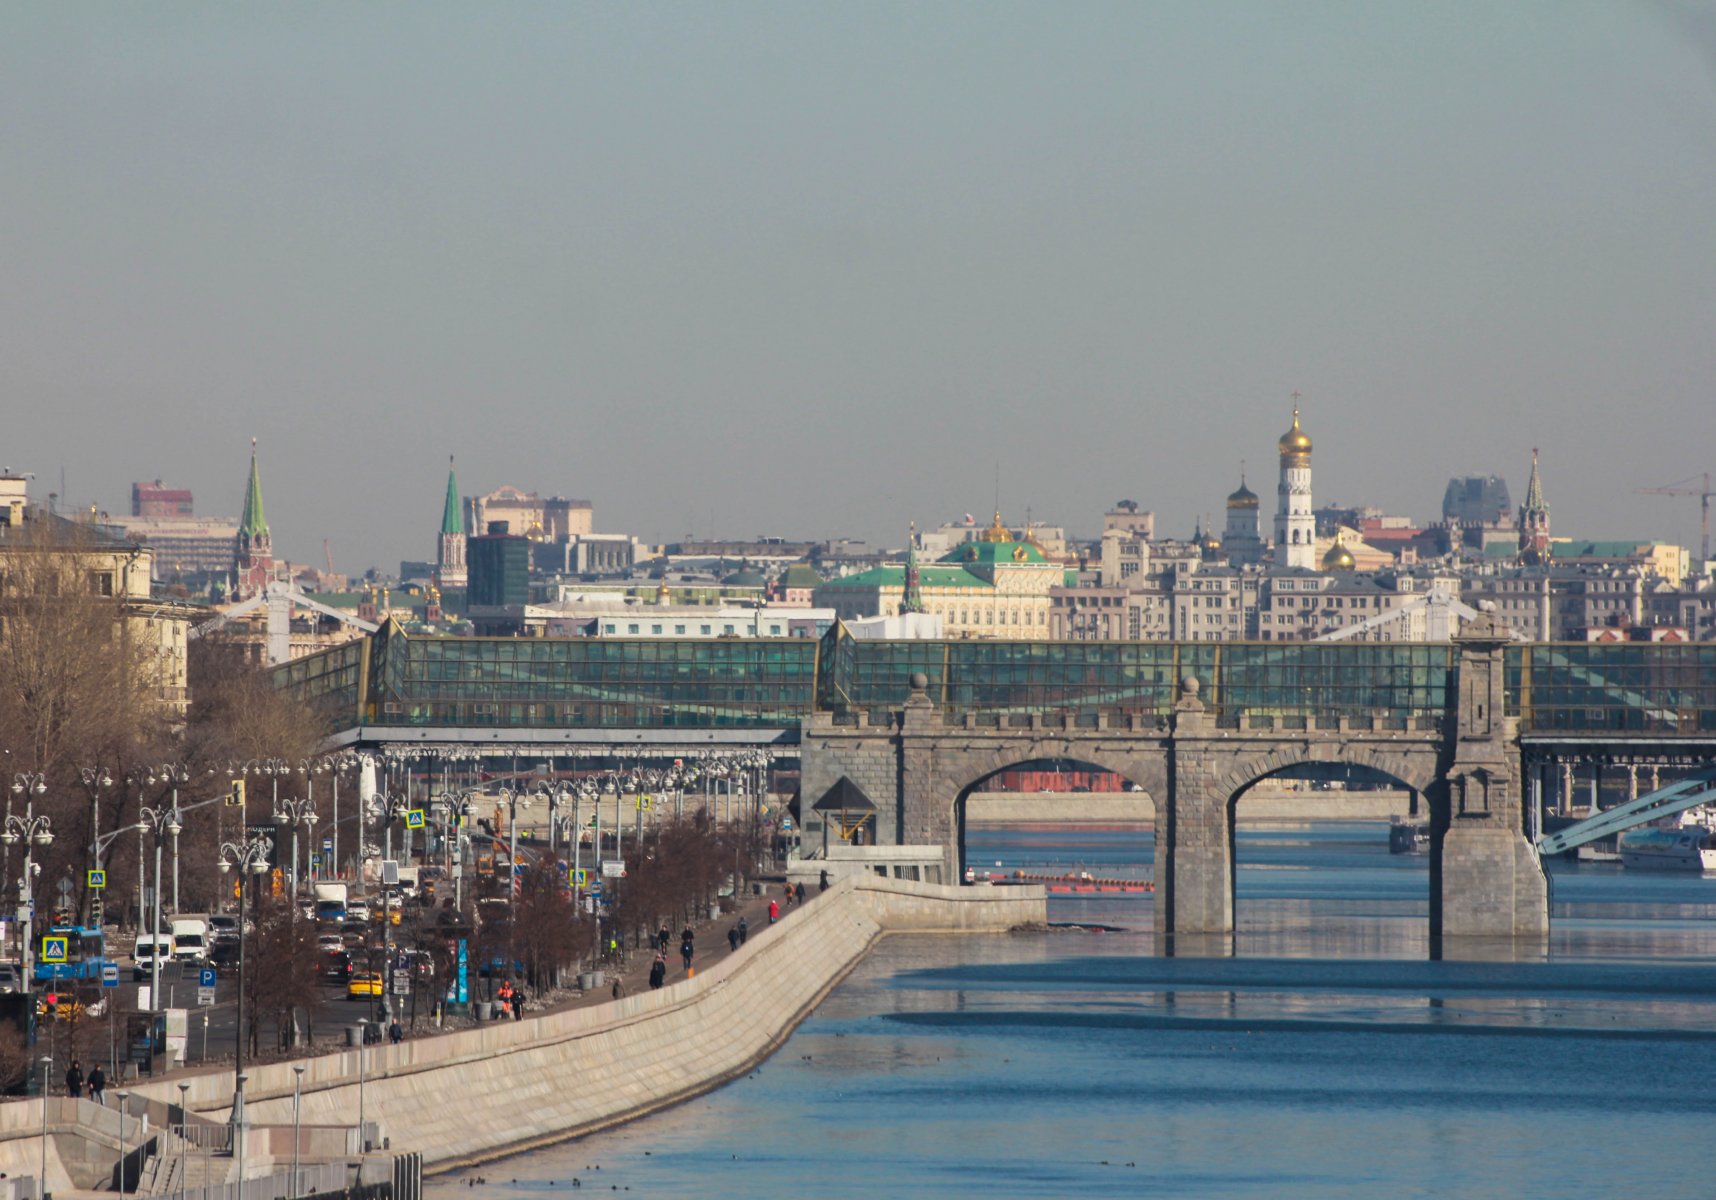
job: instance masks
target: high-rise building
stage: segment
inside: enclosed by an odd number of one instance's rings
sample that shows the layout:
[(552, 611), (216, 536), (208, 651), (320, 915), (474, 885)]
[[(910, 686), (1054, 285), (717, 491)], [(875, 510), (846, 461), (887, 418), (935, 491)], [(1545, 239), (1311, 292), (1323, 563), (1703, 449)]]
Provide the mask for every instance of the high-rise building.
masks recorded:
[(470, 608), (520, 606), (529, 603), (530, 539), (511, 533), (506, 522), (497, 521), (490, 524), (488, 533), (467, 538), (469, 565), (467, 587), (467, 603)]
[(274, 575), (271, 535), (264, 514), (257, 462), (256, 442), (253, 437), (251, 464), (244, 505), (236, 540), (233, 599), (244, 600), (259, 594)]
[(443, 590), (463, 589), (467, 582), (466, 551), (467, 541), (455, 476), (453, 458), (449, 456), (449, 472), (441, 528), (438, 540), (435, 576), (437, 587)]
[(1275, 522), (1275, 563), (1279, 566), (1316, 570), (1315, 520), (1312, 508), (1311, 438), (1301, 429), (1299, 409), (1295, 403), (1291, 428), (1279, 439), (1280, 471), (1278, 490), (1278, 510)]
[(1548, 507), (1544, 499), (1538, 468), (1538, 451), (1533, 447), (1531, 472), (1525, 500), (1520, 510), (1518, 521), (1520, 558), (1526, 563), (1535, 565), (1548, 562), (1550, 554), (1550, 519)]
[(135, 481), (132, 486), (131, 516), (136, 517), (175, 517), (185, 518), (193, 516), (193, 495), (189, 489), (172, 489), (165, 487), (162, 481), (158, 479), (151, 483)]

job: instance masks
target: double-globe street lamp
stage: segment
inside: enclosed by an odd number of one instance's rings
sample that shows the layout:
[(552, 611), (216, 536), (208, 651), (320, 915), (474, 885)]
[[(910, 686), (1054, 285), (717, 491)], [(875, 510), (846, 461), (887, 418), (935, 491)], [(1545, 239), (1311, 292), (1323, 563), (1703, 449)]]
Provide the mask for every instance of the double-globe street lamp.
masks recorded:
[(22, 920), (22, 936), (20, 959), (21, 986), (27, 992), (33, 989), (32, 951), (34, 906), (32, 898), (33, 878), (37, 869), (33, 862), (31, 846), (47, 847), (53, 840), (50, 818), (46, 815), (36, 816), (33, 812), (33, 796), (46, 790), (38, 774), (33, 785), (27, 787), (15, 779), (12, 790), (28, 794), (31, 798), (24, 817), (8, 815), (0, 832), (0, 842), (8, 848), (22, 840), (25, 850), (18, 895), (20, 913)]
[[(245, 951), (248, 916), (246, 909), (245, 884), (249, 876), (259, 877), (267, 872), (273, 847), (272, 839), (258, 834), (244, 841), (223, 843), (219, 850), (218, 867), (223, 876), (232, 869), (238, 870), (238, 912), (237, 921), (239, 932), (237, 1024), (235, 1043), (235, 1081), (242, 1080), (245, 1033), (244, 1020), (245, 992)], [(237, 1091), (242, 1091), (242, 1082), (234, 1084)]]
[(299, 888), (298, 853), (298, 826), (303, 825), (308, 833), (312, 833), (319, 818), (313, 807), (313, 800), (307, 799), (277, 800), (271, 818), (278, 824), (284, 823), (290, 825), (292, 830), (292, 842), (288, 892), (292, 899), (295, 912)]
[(162, 937), (162, 844), (166, 837), (171, 837), (174, 847), (176, 876), (176, 864), (178, 837), (183, 827), (181, 813), (176, 803), (170, 808), (142, 807), (139, 811), (139, 880), (143, 875), (143, 832), (153, 830), (155, 837), (155, 876), (152, 933), (153, 943), (151, 953), (151, 1007), (160, 1008), (159, 990)]
[[(179, 787), (190, 782), (192, 772), (184, 763), (169, 762), (135, 769), (129, 773), (128, 780), (137, 785), (140, 795), (145, 788), (163, 787), (171, 789), (171, 811), (182, 812), (179, 802)], [(175, 832), (172, 848), (173, 862), (171, 911), (179, 912), (179, 858), (177, 836)], [(143, 919), (141, 896), (143, 885), (140, 865), (138, 886), (139, 894), (139, 927)], [(158, 805), (168, 798), (164, 792), (157, 801)], [(98, 862), (91, 865), (98, 867), (102, 864)]]
[[(33, 798), (46, 793), (45, 772), (15, 772), (9, 792), (6, 797), (5, 822), (12, 818), (12, 801), (14, 796), (25, 796), (27, 804), (32, 806), (29, 810), (33, 813)], [(4, 878), (0, 880), (0, 887), (10, 886), (10, 842), (6, 842), (0, 855)], [(19, 907), (23, 904), (24, 889), (21, 885), (19, 891)]]

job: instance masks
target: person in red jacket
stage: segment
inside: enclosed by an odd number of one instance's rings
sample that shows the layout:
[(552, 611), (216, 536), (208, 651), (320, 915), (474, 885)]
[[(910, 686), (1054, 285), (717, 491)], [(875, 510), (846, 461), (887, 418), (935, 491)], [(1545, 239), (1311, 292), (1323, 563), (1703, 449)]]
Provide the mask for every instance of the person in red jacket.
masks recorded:
[(780, 909), (778, 901), (771, 899), (768, 908), (768, 919), (771, 926), (778, 918)]

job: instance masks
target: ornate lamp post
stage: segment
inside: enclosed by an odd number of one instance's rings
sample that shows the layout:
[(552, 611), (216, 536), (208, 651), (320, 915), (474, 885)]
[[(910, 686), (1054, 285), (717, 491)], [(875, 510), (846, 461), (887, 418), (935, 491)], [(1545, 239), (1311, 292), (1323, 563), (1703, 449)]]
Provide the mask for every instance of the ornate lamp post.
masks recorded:
[[(162, 867), (161, 860), (162, 842), (166, 836), (171, 836), (176, 849), (178, 836), (182, 829), (181, 815), (176, 805), (172, 808), (158, 809), (147, 807), (139, 809), (139, 832), (152, 829), (155, 834), (155, 881), (152, 932), (154, 939), (154, 949), (151, 954), (151, 1006), (159, 1009), (159, 988), (162, 891)], [(139, 841), (141, 859), (142, 836)]]
[[(97, 765), (79, 768), (80, 779), (89, 796), (91, 809), (90, 854), (89, 869), (100, 869), (99, 852), (100, 815), (99, 804), (101, 791), (113, 786), (111, 773), (104, 767)], [(89, 897), (87, 886), (85, 892), (86, 904)]]
[(242, 842), (222, 843), (219, 852), (219, 868), (223, 876), (231, 869), (238, 869), (239, 899), (238, 923), (239, 936), (237, 1024), (235, 1054), (235, 1088), (242, 1094), (245, 1033), (244, 1022), (245, 990), (245, 954), (247, 918), (244, 887), (247, 877), (263, 875), (268, 869), (268, 860), (273, 848), (272, 839), (261, 835)]
[(309, 799), (276, 801), (273, 818), (278, 823), (285, 823), (291, 826), (292, 836), (291, 866), (289, 872), (289, 889), (296, 910), (299, 880), (298, 863), (298, 826), (302, 825), (311, 832), (319, 819)]
[[(9, 848), (21, 839), (24, 843), (25, 853), (19, 887), (19, 904), (22, 914), (21, 974), (23, 987), (27, 993), (33, 989), (33, 973), (31, 960), (33, 943), (33, 880), (36, 869), (33, 862), (31, 849), (32, 845), (45, 847), (53, 842), (50, 817), (33, 815), (33, 794), (38, 794), (34, 789), (22, 789), (16, 781), (13, 790), (27, 790), (32, 797), (24, 817), (8, 815), (0, 832), (0, 842)], [(37, 787), (45, 791), (38, 782)]]

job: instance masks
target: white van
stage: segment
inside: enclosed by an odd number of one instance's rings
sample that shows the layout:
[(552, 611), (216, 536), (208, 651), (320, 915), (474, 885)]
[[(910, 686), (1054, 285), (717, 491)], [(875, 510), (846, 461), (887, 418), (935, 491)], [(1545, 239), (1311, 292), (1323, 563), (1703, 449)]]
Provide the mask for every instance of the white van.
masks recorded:
[(176, 918), (171, 921), (171, 956), (182, 963), (201, 963), (207, 960), (209, 953), (209, 931), (207, 921), (202, 918)]
[(173, 939), (170, 935), (164, 934), (158, 936), (144, 932), (137, 937), (132, 956), (134, 980), (141, 981), (149, 977), (157, 956), (163, 964), (174, 959)]

